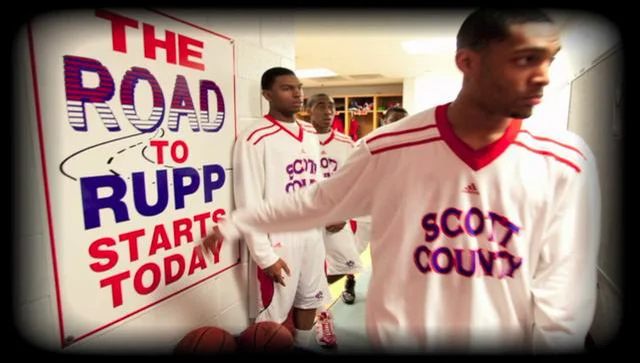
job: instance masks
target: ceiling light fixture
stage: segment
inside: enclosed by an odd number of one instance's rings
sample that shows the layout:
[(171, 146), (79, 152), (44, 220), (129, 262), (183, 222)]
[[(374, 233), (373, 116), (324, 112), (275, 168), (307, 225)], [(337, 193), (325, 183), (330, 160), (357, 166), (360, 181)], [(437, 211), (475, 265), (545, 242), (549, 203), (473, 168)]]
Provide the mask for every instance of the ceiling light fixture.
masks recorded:
[(439, 38), (420, 39), (410, 40), (400, 43), (406, 52), (411, 55), (426, 54), (456, 51), (456, 38), (450, 37), (437, 37)]
[(297, 77), (300, 78), (308, 78), (329, 77), (335, 76), (338, 75), (334, 72), (328, 69), (324, 68), (316, 68), (314, 69), (304, 69), (296, 70), (295, 72)]

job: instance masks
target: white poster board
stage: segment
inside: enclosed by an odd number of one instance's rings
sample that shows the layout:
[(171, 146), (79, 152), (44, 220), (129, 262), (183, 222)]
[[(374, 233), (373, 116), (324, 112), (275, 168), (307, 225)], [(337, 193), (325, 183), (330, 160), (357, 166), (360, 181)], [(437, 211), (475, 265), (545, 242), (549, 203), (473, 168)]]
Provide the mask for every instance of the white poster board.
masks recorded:
[(39, 141), (52, 257), (61, 346), (71, 344), (128, 319), (240, 264), (240, 243), (224, 242), (213, 256), (203, 251), (199, 244), (206, 233), (232, 206), (231, 177), (231, 151), (236, 132), (235, 77), (235, 46), (231, 38), (155, 10), (107, 10), (101, 9), (48, 14), (34, 19), (28, 26), (29, 46)]

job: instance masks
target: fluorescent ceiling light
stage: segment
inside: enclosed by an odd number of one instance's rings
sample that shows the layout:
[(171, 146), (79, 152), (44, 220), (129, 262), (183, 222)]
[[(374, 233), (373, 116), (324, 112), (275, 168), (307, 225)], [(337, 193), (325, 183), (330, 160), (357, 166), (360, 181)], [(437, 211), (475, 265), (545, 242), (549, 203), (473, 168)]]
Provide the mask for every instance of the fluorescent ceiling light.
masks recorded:
[(407, 53), (411, 55), (424, 54), (436, 53), (441, 52), (450, 52), (456, 50), (456, 39), (451, 37), (442, 37), (438, 38), (420, 39), (406, 41), (402, 42), (402, 46)]
[(297, 77), (300, 78), (307, 78), (328, 77), (334, 76), (338, 75), (334, 72), (328, 69), (324, 68), (316, 68), (314, 69), (306, 69), (296, 70), (295, 72)]

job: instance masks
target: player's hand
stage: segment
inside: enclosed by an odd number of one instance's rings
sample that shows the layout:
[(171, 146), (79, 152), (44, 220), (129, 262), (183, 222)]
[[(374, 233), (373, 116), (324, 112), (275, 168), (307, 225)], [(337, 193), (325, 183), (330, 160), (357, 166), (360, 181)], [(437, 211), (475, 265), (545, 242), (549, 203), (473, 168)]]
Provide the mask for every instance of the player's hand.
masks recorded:
[(265, 273), (276, 282), (283, 286), (287, 286), (284, 282), (284, 277), (282, 273), (282, 269), (286, 272), (287, 276), (290, 276), (290, 271), (286, 263), (282, 259), (278, 259), (274, 264), (264, 269)]
[(222, 243), (223, 239), (224, 239), (217, 225), (213, 227), (213, 232), (205, 237), (202, 244), (203, 244), (204, 249), (209, 251), (210, 253), (214, 254), (216, 250), (219, 243)]
[(339, 223), (326, 226), (326, 230), (329, 232), (334, 233), (336, 233), (343, 229), (346, 224), (346, 222), (343, 222)]

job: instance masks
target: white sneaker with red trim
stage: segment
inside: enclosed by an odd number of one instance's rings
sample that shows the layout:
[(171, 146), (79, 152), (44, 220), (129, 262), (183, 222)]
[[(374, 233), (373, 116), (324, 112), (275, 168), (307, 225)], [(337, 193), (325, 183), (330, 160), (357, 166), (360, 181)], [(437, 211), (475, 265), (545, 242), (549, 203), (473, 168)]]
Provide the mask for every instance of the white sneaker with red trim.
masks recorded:
[(328, 311), (324, 311), (319, 314), (318, 319), (316, 323), (316, 340), (319, 345), (326, 348), (334, 348), (337, 344), (337, 339), (335, 335), (333, 321), (331, 313)]

